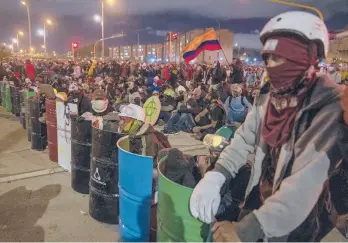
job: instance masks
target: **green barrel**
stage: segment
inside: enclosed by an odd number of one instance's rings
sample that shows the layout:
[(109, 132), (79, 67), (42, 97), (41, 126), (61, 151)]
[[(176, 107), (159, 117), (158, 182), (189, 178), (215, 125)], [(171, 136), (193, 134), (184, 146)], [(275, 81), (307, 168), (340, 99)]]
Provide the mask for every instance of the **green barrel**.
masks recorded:
[(189, 202), (193, 189), (174, 183), (165, 177), (162, 172), (166, 164), (166, 156), (160, 162), (159, 166), (158, 191), (157, 220), (157, 242), (206, 242), (210, 226), (201, 222), (193, 217), (192, 216), (189, 209)]
[(6, 86), (3, 81), (1, 85), (1, 90), (2, 102), (2, 106), (6, 108), (6, 101), (5, 97), (6, 97), (5, 93), (6, 89), (5, 88)]
[(12, 107), (11, 96), (10, 87), (11, 86), (7, 85), (5, 87), (5, 96), (6, 102), (5, 100), (6, 104), (6, 109), (8, 112), (12, 112)]
[(24, 108), (26, 112), (26, 116), (25, 114), (26, 120), (26, 126), (28, 138), (28, 142), (31, 142), (31, 121), (29, 113), (29, 107), (28, 102), (30, 97), (33, 97), (37, 94), (34, 92), (29, 91), (25, 92), (24, 104)]

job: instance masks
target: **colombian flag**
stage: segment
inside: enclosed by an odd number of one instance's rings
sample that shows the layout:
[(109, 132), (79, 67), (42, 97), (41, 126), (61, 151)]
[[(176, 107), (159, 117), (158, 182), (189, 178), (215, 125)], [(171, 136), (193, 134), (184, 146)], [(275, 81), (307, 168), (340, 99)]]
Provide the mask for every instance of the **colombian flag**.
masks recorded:
[(222, 49), (214, 29), (209, 30), (203, 34), (197, 37), (188, 44), (183, 50), (181, 54), (186, 62), (187, 63), (196, 58), (199, 54), (201, 52), (205, 50), (214, 51), (220, 50)]

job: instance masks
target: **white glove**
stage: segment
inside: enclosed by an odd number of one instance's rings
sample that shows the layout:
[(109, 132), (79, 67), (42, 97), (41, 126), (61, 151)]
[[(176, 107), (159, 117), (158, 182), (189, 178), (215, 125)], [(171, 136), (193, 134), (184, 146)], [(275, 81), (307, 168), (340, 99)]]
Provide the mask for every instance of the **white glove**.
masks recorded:
[(226, 179), (222, 173), (211, 171), (206, 173), (204, 177), (198, 184), (194, 189), (190, 199), (190, 210), (193, 217), (198, 218), (203, 222), (207, 223), (211, 223), (218, 210), (220, 203), (221, 199), (220, 194), (220, 190), (224, 183)]

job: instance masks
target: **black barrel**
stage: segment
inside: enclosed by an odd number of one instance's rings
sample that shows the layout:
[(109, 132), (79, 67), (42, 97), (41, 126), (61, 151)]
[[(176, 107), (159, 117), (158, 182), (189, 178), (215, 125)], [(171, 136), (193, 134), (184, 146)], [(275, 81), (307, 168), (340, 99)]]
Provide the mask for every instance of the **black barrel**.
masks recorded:
[(28, 142), (31, 142), (31, 122), (29, 110), (29, 103), (30, 99), (34, 99), (36, 97), (29, 97), (27, 96), (26, 100), (23, 102), (25, 102), (26, 114), (26, 119), (27, 125), (26, 123), (27, 130)]
[(27, 96), (26, 92), (22, 91), (21, 93), (20, 91), (20, 124), (22, 125), (23, 129), (26, 129), (26, 115), (25, 100)]
[(71, 115), (71, 178), (71, 185), (73, 189), (77, 192), (88, 195), (89, 191), (90, 172), (91, 150), (92, 134), (91, 125), (91, 121), (85, 120), (79, 122), (77, 115)]
[(46, 126), (39, 121), (40, 115), (40, 104), (38, 99), (36, 98), (30, 98), (28, 102), (29, 102), (28, 107), (29, 105), (29, 112), (31, 128), (31, 148), (34, 150), (41, 151), (45, 150), (45, 149), (47, 145)]
[(11, 93), (12, 109), (12, 113), (17, 116), (20, 116), (20, 95), (19, 88), (17, 87), (11, 87)]
[(89, 212), (92, 217), (97, 220), (104, 223), (114, 224), (118, 224), (119, 208), (118, 169), (118, 154), (117, 141), (125, 135), (92, 128), (92, 152), (90, 178), (90, 189)]

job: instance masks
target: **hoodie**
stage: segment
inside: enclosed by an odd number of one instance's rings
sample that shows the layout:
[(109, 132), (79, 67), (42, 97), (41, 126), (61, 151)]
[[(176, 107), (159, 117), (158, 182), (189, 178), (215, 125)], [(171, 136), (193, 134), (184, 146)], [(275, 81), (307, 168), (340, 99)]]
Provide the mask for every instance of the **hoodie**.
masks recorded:
[[(322, 200), (327, 196), (324, 189), (324, 184), (328, 179), (328, 175), (342, 158), (338, 148), (338, 137), (340, 130), (340, 124), (342, 117), (342, 111), (340, 100), (343, 89), (325, 76), (320, 78), (309, 94), (296, 116), (290, 139), (281, 147), (275, 169), (271, 194), (259, 209), (253, 211), (236, 224), (236, 231), (241, 241), (256, 241), (261, 238), (273, 238), (282, 237), (286, 241), (320, 241), (319, 235), (320, 231), (316, 222), (322, 223), (317, 212), (323, 212)], [(270, 95), (267, 91), (262, 91), (260, 95), (256, 100), (252, 110), (248, 115), (244, 123), (237, 131), (229, 146), (225, 148), (218, 159), (215, 171), (222, 173), (228, 180), (235, 177), (239, 169), (249, 161), (252, 165), (251, 177), (246, 192), (247, 197), (253, 188), (258, 185), (263, 171), (263, 163), (270, 150), (261, 135), (261, 125), (265, 115), (266, 106)]]

